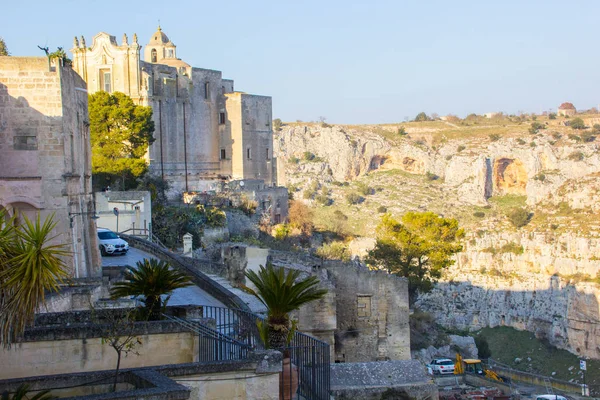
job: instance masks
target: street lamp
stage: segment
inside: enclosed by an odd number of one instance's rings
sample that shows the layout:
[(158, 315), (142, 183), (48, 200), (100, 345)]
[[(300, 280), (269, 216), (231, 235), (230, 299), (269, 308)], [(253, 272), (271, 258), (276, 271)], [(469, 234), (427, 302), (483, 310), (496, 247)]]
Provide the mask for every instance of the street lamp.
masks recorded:
[(93, 215), (90, 217), (92, 220), (96, 220), (100, 218), (96, 213), (95, 211), (93, 212), (83, 212), (73, 213), (69, 212), (70, 226), (72, 229), (73, 227), (73, 225), (74, 217), (80, 215)]

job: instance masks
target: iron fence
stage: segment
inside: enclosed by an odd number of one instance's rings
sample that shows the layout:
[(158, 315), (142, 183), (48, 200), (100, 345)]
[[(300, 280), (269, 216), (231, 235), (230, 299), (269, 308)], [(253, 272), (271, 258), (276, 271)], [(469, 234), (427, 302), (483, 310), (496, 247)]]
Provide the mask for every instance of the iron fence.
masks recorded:
[[(211, 306), (203, 306), (202, 314), (204, 318), (213, 318), (216, 323), (216, 329), (207, 328), (198, 323), (173, 317), (169, 317), (192, 329), (199, 334), (200, 344), (199, 362), (229, 360), (242, 360), (247, 358), (248, 352), (254, 349), (263, 347), (256, 324), (257, 319), (263, 319), (262, 316), (242, 310)], [(280, 398), (286, 399), (329, 400), (330, 382), (330, 346), (324, 342), (302, 333), (296, 332), (289, 346), (283, 350), (284, 358), (289, 358), (289, 365), (284, 359), (284, 366), (283, 371), (280, 375)]]

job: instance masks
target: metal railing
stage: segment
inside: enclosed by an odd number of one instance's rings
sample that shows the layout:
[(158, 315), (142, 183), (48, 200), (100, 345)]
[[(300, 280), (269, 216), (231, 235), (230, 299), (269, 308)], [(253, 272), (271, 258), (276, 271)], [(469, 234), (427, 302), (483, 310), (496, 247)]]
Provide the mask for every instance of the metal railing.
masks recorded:
[[(257, 319), (263, 319), (262, 316), (242, 310), (211, 306), (203, 306), (202, 314), (204, 318), (210, 318), (215, 320), (216, 328), (212, 329), (195, 322), (175, 317), (166, 317), (179, 323), (198, 334), (200, 339), (199, 354), (200, 362), (246, 359), (250, 350), (263, 347), (256, 323)], [(329, 400), (330, 382), (330, 345), (303, 333), (296, 332), (289, 346), (283, 350), (284, 356), (289, 357), (290, 363), (288, 367), (284, 366), (284, 372), (280, 374), (280, 390), (281, 398), (294, 398), (297, 393), (302, 399), (313, 400)]]

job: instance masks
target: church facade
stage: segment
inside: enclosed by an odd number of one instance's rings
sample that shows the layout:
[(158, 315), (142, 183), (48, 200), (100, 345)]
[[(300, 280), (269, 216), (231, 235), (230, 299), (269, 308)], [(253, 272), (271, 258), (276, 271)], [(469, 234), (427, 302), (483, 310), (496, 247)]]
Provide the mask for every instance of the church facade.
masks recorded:
[(177, 57), (176, 47), (159, 27), (143, 50), (136, 35), (130, 41), (125, 34), (119, 44), (114, 36), (104, 33), (97, 34), (93, 39), (91, 47), (87, 47), (84, 37), (75, 40), (73, 50), (73, 68), (86, 82), (90, 94), (97, 91), (122, 92), (131, 97), (137, 105), (152, 106), (155, 125), (154, 142), (149, 149), (149, 165), (151, 173), (161, 177), (170, 183), (172, 195), (210, 189), (215, 180), (237, 180), (256, 179), (264, 181), (266, 186), (274, 185), (276, 163), (273, 157), (272, 102), (270, 97), (246, 94), (234, 90), (234, 81), (223, 78), (220, 71), (193, 67)]

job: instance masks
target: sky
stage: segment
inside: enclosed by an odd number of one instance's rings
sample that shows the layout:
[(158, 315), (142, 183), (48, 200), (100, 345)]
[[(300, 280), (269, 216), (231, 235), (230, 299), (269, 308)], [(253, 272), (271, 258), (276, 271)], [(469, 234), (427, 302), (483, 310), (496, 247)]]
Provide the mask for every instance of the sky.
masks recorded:
[(501, 111), (508, 113), (549, 111), (568, 100), (580, 110), (598, 106), (600, 100), (599, 1), (472, 0), (370, 1), (305, 0), (301, 1), (225, 0), (220, 1), (96, 0), (4, 1), (0, 8), (0, 32), (13, 56), (43, 55), (36, 45), (71, 49), (74, 37), (84, 35), (89, 46), (97, 33), (103, 31), (116, 36), (119, 43), (124, 32), (131, 38), (136, 32), (143, 47), (159, 25), (177, 47), (178, 57), (195, 67), (222, 70), (224, 78), (234, 79), (236, 91), (273, 96), (273, 117), (288, 121), (315, 121), (324, 116), (329, 123), (350, 124), (368, 124), (400, 122), (421, 112), (464, 116), (468, 114)]

